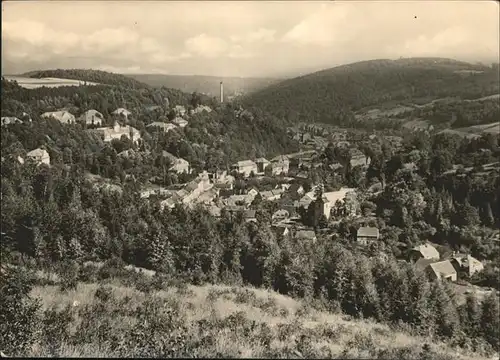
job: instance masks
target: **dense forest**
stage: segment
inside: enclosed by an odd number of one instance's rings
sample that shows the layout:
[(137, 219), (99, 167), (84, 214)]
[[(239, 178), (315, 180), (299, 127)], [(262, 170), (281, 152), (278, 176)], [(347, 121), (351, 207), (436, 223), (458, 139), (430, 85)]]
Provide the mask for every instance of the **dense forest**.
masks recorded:
[[(410, 59), (396, 60), (374, 60), (345, 65), (284, 81), (247, 96), (242, 102), (248, 106), (253, 105), (277, 116), (295, 121), (321, 122), (340, 125), (352, 123), (353, 112), (372, 105), (380, 106), (388, 102), (409, 102), (422, 103), (449, 96), (458, 96), (464, 99), (474, 99), (499, 93), (499, 77), (498, 68), (470, 64), (447, 59)], [(459, 72), (465, 70), (474, 70), (478, 72), (470, 74)]]

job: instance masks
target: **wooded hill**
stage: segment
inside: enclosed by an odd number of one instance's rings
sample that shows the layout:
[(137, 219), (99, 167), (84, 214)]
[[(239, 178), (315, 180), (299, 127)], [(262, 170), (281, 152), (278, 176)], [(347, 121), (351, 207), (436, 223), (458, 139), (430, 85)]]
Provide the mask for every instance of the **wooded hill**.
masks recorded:
[(369, 106), (382, 106), (386, 103), (422, 103), (449, 96), (456, 96), (465, 99), (473, 99), (499, 93), (499, 79), (498, 66), (475, 65), (450, 59), (434, 58), (410, 58), (397, 60), (373, 60), (344, 65), (284, 81), (249, 95), (242, 100), (244, 104), (258, 107), (277, 116), (294, 121), (320, 122), (334, 124), (348, 124), (353, 118), (353, 112)]

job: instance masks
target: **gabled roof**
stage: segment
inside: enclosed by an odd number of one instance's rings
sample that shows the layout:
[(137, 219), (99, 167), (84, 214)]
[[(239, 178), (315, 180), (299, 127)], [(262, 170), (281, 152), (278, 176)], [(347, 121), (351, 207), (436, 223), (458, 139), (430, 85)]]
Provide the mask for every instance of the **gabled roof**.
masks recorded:
[(456, 274), (456, 270), (455, 269), (449, 260), (445, 260), (445, 261), (436, 262), (429, 265), (429, 266), (436, 275), (447, 276), (454, 274)]
[(262, 157), (261, 158), (257, 158), (255, 161), (255, 163), (271, 163), (268, 160)]
[(357, 231), (357, 236), (360, 237), (378, 237), (379, 235), (379, 229), (375, 227), (360, 227)]
[(233, 165), (235, 165), (239, 167), (256, 166), (255, 162), (254, 162), (251, 160), (246, 160), (242, 161), (238, 161), (238, 162)]
[(280, 155), (278, 156), (277, 156), (271, 159), (271, 162), (289, 162), (289, 159), (287, 155)]
[(254, 210), (245, 210), (244, 213), (244, 217), (248, 219), (249, 218), (255, 218), (256, 216), (256, 211)]
[(29, 157), (33, 157), (42, 158), (49, 155), (47, 151), (43, 149), (39, 148), (37, 148), (27, 153), (28, 158)]
[(413, 248), (412, 250), (415, 251), (419, 252), (424, 258), (435, 258), (439, 259), (440, 255), (436, 248), (429, 244), (424, 244), (426, 245), (421, 245)]
[(127, 116), (131, 114), (131, 112), (124, 108), (117, 108), (116, 110), (111, 113), (114, 114), (123, 114)]

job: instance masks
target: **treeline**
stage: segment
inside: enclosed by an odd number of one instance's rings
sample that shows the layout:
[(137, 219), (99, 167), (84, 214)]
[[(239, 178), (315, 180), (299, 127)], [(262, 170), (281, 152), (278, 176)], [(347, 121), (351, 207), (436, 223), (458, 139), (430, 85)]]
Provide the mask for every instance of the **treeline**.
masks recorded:
[(34, 78), (59, 78), (77, 80), (98, 83), (128, 88), (137, 89), (146, 88), (150, 86), (145, 83), (141, 82), (133, 78), (119, 74), (112, 73), (98, 70), (86, 69), (57, 69), (53, 70), (49, 70), (33, 71), (22, 75)]
[(278, 117), (334, 124), (343, 124), (352, 116), (352, 112), (368, 106), (394, 101), (402, 102), (410, 100), (432, 99), (451, 96), (459, 96), (468, 100), (499, 93), (499, 85), (498, 71), (488, 67), (481, 67), (481, 72), (468, 76), (464, 76), (456, 71), (475, 67), (463, 63), (451, 61), (445, 64), (437, 59), (422, 59), (416, 62), (412, 59), (394, 60), (375, 60), (345, 65), (304, 76), (284, 81), (249, 95), (244, 100), (245, 106), (256, 106)]

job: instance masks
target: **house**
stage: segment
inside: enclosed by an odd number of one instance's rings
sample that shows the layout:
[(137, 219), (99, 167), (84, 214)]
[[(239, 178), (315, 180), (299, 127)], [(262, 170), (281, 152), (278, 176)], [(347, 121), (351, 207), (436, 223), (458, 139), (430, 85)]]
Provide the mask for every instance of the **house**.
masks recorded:
[(259, 192), (255, 187), (253, 187), (246, 193), (250, 196), (256, 197)]
[(172, 123), (182, 128), (186, 127), (188, 125), (188, 121), (180, 117), (176, 117), (173, 121), (172, 119)]
[(315, 232), (312, 230), (298, 230), (295, 234), (294, 238), (300, 240), (306, 240), (314, 242), (317, 240)]
[(457, 281), (457, 273), (451, 262), (448, 260), (442, 261), (434, 262), (428, 265), (425, 270), (429, 277), (433, 280), (438, 280), (445, 279), (451, 281)]
[(271, 160), (271, 162), (270, 166), (272, 175), (288, 174), (290, 166), (290, 162), (289, 158), (285, 155), (279, 155)]
[(190, 111), (193, 115), (194, 114), (200, 113), (205, 111), (209, 113), (213, 110), (208, 106), (202, 105), (198, 105), (196, 108)]
[(127, 121), (128, 119), (128, 118), (132, 113), (126, 109), (124, 108), (119, 108), (112, 112), (112, 115), (119, 116), (125, 118)]
[(255, 222), (256, 224), (257, 220), (256, 215), (256, 211), (254, 210), (245, 210), (243, 213), (245, 221), (246, 222)]
[(78, 120), (83, 123), (89, 125), (97, 125), (101, 126), (104, 118), (103, 114), (95, 110), (88, 110), (81, 115)]
[(137, 142), (141, 137), (141, 136), (138, 130), (130, 126), (122, 126), (116, 122), (112, 128), (106, 127), (99, 128), (91, 130), (100, 134), (103, 138), (104, 142), (110, 142), (114, 139), (121, 139), (121, 137), (125, 135), (126, 137), (130, 139), (134, 142)]
[(280, 189), (276, 189), (269, 191), (265, 191), (261, 193), (262, 199), (268, 201), (274, 201), (280, 199), (284, 192), (284, 190)]
[(178, 105), (177, 104), (174, 108), (174, 110), (177, 115), (182, 117), (183, 116), (186, 114), (186, 110), (184, 106)]
[(265, 169), (271, 164), (267, 159), (263, 158), (259, 158), (255, 160), (255, 162), (257, 166), (257, 172), (260, 173), (264, 173)]
[(357, 231), (357, 242), (362, 245), (368, 245), (368, 244), (378, 240), (380, 235), (379, 234), (379, 229), (375, 227), (360, 227)]
[(426, 245), (422, 245), (412, 248), (409, 255), (410, 261), (415, 262), (420, 259), (431, 259), (437, 261), (440, 259), (440, 255), (436, 248), (429, 244), (424, 244)]
[(253, 201), (255, 197), (250, 194), (245, 194), (247, 195), (233, 195), (228, 198), (223, 200), (223, 203), (227, 206), (249, 206)]
[(208, 177), (208, 173), (202, 173), (195, 179), (187, 184), (183, 190), (189, 193), (182, 199), (182, 203), (187, 204), (192, 202), (196, 199), (204, 192), (210, 190), (213, 186)]
[(368, 166), (370, 163), (369, 158), (366, 157), (359, 149), (355, 148), (354, 148), (349, 149), (350, 158), (351, 156), (350, 163), (351, 167), (360, 166)]
[(171, 123), (157, 122), (153, 122), (150, 124), (146, 126), (150, 128), (153, 127), (154, 127), (158, 128), (165, 132), (167, 132), (169, 131), (177, 128), (177, 126)]
[(22, 123), (22, 122), (19, 118), (15, 117), (1, 117), (1, 126), (10, 125), (8, 124)]
[(250, 176), (251, 172), (252, 173), (256, 174), (258, 171), (256, 163), (250, 160), (246, 160), (244, 161), (240, 161), (232, 165), (232, 170), (244, 175), (246, 177)]
[(484, 266), (481, 262), (470, 255), (460, 254), (454, 254), (450, 260), (456, 271), (460, 272), (464, 271), (469, 278), (476, 273), (484, 270)]
[(283, 209), (275, 211), (272, 216), (272, 221), (275, 222), (283, 221), (284, 220), (290, 217), (290, 215), (288, 211)]
[(47, 118), (52, 118), (57, 120), (62, 123), (67, 124), (73, 124), (77, 121), (76, 120), (74, 115), (66, 111), (62, 110), (63, 111), (47, 112), (43, 113), (40, 117)]
[(162, 155), (167, 158), (168, 158), (171, 164), (169, 171), (175, 172), (179, 174), (182, 173), (190, 173), (190, 165), (188, 161), (184, 159), (176, 157), (170, 153), (166, 151), (162, 151)]
[(31, 151), (27, 153), (27, 158), (31, 159), (31, 160), (36, 162), (39, 165), (43, 163), (44, 164), (50, 165), (50, 156), (49, 154), (46, 150), (39, 148), (36, 149)]
[(323, 197), (324, 205), (323, 214), (328, 220), (331, 216), (331, 210), (335, 208), (338, 203), (345, 204), (345, 215), (351, 216), (356, 214), (356, 207), (354, 206), (353, 201), (346, 201), (356, 197), (354, 188), (341, 188), (340, 190), (332, 192), (327, 192), (323, 193)]
[(276, 224), (272, 226), (272, 230), (274, 230), (277, 236), (283, 238), (288, 236), (289, 234), (290, 236), (290, 230), (288, 225), (284, 224)]

